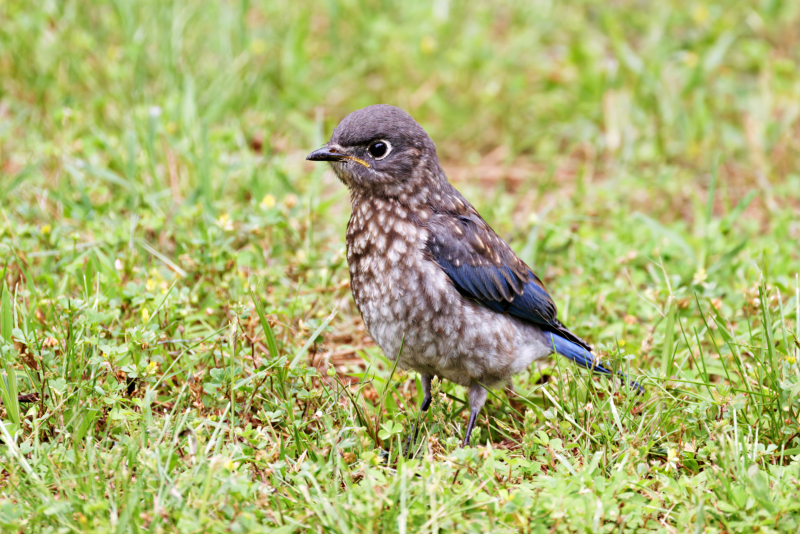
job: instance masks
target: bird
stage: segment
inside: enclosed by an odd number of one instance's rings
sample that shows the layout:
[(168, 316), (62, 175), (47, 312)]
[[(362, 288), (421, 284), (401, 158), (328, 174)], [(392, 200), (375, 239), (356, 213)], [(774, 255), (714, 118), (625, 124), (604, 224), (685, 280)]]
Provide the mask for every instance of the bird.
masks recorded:
[(592, 351), (592, 347), (558, 320), (556, 306), (539, 277), (490, 226), (448, 180), (438, 158), (436, 146), (425, 130), (405, 110), (381, 103), (351, 112), (336, 126), (328, 143), (307, 155), (306, 160), (328, 163), (336, 176), (349, 190), (351, 214), (346, 231), (346, 252), (353, 298), (370, 335), (389, 359), (402, 369), (419, 372), (423, 392), (422, 413), (430, 408), (432, 378), (445, 379), (468, 388), (469, 417), (462, 445), (467, 448), (480, 411), (487, 400), (487, 390), (505, 383), (535, 361), (556, 352), (582, 367), (610, 376), (614, 374)]

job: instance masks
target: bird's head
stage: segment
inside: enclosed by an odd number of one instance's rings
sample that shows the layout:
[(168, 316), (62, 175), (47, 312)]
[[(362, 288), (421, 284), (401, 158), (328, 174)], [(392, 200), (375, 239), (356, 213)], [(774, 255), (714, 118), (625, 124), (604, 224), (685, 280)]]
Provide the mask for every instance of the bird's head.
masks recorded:
[(352, 190), (376, 193), (392, 196), (406, 193), (422, 184), (416, 183), (443, 179), (434, 144), (423, 128), (411, 117), (401, 109), (388, 105), (374, 105), (353, 112), (343, 119), (336, 128), (329, 142), (324, 146), (308, 155), (307, 160), (329, 162), (337, 177)]

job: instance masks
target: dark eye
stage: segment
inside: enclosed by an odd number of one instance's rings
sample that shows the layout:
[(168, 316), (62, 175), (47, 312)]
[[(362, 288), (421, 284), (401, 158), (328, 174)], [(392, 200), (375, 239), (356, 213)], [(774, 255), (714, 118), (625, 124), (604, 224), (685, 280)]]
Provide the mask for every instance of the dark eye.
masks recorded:
[(380, 140), (373, 142), (369, 145), (368, 150), (370, 154), (374, 159), (379, 160), (385, 158), (391, 151), (391, 145), (388, 141), (384, 140)]

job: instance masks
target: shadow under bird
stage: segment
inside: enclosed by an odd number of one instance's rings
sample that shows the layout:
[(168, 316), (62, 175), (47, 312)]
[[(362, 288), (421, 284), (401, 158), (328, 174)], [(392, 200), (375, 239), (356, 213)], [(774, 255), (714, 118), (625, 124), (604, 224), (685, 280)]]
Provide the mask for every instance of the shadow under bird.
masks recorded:
[(479, 412), (487, 399), (487, 388), (508, 382), (511, 376), (526, 369), (534, 361), (556, 352), (585, 368), (611, 375), (611, 371), (595, 357), (590, 346), (558, 321), (556, 306), (538, 277), (486, 223), (473, 206), (450, 184), (440, 164), (435, 145), (423, 128), (401, 109), (387, 105), (375, 105), (349, 113), (336, 128), (328, 144), (306, 156), (309, 161), (327, 161), (338, 178), (349, 188), (352, 210), (346, 233), (346, 246), (353, 297), (371, 336), (391, 360), (399, 357), (398, 367), (419, 372), (425, 398), (420, 410), (427, 411), (431, 402), (431, 380), (435, 375), (468, 388), (470, 415), (463, 443), (467, 447)]

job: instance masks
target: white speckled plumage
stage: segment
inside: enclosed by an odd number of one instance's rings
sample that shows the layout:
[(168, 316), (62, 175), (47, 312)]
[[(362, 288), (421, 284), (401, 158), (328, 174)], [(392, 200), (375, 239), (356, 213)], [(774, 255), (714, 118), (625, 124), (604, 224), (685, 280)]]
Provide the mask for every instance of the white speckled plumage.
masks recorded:
[[(403, 221), (397, 214), (397, 208), (407, 211), (397, 200), (375, 203), (369, 211), (362, 206), (372, 200), (356, 193), (351, 196), (353, 209), (347, 232), (347, 253), (354, 299), (370, 334), (388, 357), (394, 361), (403, 345), (398, 364), (402, 368), (441, 377), (465, 386), (477, 382), (492, 386), (527, 368), (535, 360), (549, 354), (553, 351), (538, 328), (510, 315), (497, 313), (462, 296), (439, 266), (425, 255), (428, 233), (425, 229)], [(363, 232), (366, 211), (394, 230), (392, 246), (385, 252), (385, 234)]]

